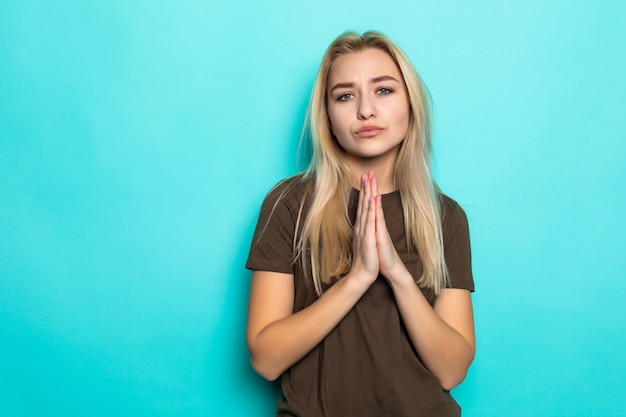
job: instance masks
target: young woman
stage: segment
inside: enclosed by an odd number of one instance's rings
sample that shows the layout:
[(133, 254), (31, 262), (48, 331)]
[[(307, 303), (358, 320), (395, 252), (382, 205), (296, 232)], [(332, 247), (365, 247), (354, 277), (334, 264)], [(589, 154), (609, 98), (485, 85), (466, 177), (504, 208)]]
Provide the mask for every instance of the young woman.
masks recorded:
[(254, 370), (271, 381), (282, 375), (283, 395), (278, 405), (277, 416), (402, 417), (460, 415), (460, 408), (448, 392), (463, 380), (476, 352), (471, 297), (473, 287), (467, 219), (461, 207), (436, 188), (430, 171), (430, 125), (428, 97), (422, 82), (403, 52), (383, 34), (368, 32), (362, 35), (347, 33), (336, 39), (325, 52), (313, 90), (307, 119), (314, 152), (307, 171), (278, 183), (264, 200), (246, 268), (253, 270), (249, 305), (247, 341)]

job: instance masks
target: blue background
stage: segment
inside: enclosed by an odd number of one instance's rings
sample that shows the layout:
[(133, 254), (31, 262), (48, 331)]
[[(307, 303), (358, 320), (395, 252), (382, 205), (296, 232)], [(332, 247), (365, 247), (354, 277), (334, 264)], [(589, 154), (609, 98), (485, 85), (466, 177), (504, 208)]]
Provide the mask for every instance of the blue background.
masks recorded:
[(248, 363), (244, 334), (249, 274), (243, 267), (260, 202), (273, 183), (305, 166), (297, 161), (297, 144), (314, 75), (326, 45), (343, 30), (381, 29), (404, 48), (425, 80), (434, 98), (436, 170), (439, 185), (464, 206), (470, 221), (477, 291), (474, 297), (479, 353), (465, 382), (453, 392), (467, 416), (622, 416), (625, 411), (626, 279), (626, 195), (625, 63), (626, 9), (622, 1), (374, 1), (240, 2), (232, 1), (0, 1), (0, 416), (272, 416), (278, 389), (254, 374)]

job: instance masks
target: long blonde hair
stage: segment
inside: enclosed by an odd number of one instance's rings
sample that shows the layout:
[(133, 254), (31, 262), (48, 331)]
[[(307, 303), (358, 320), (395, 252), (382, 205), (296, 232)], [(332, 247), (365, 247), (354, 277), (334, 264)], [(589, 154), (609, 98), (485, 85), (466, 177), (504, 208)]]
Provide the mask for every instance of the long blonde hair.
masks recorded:
[(433, 180), (430, 167), (431, 147), (430, 103), (426, 88), (405, 54), (389, 39), (381, 33), (369, 31), (361, 35), (351, 32), (341, 34), (327, 49), (320, 66), (313, 88), (305, 125), (312, 143), (312, 155), (310, 163), (301, 179), (310, 185), (304, 199), (310, 200), (310, 209), (303, 220), (301, 232), (294, 241), (294, 254), (304, 262), (305, 254), (310, 253), (312, 280), (318, 296), (322, 294), (322, 284), (340, 277), (349, 271), (352, 261), (352, 248), (353, 228), (348, 215), (348, 205), (351, 186), (351, 174), (344, 160), (344, 152), (331, 131), (327, 110), (328, 77), (333, 64), (339, 56), (372, 48), (383, 50), (394, 60), (402, 75), (407, 89), (410, 105), (410, 120), (407, 135), (401, 145), (394, 173), (394, 181), (400, 193), (404, 217), (404, 225), (408, 243), (412, 242), (419, 254), (423, 265), (423, 274), (417, 281), (419, 285), (433, 289), (436, 294), (445, 287), (448, 277), (444, 256), (440, 207), (440, 194)]

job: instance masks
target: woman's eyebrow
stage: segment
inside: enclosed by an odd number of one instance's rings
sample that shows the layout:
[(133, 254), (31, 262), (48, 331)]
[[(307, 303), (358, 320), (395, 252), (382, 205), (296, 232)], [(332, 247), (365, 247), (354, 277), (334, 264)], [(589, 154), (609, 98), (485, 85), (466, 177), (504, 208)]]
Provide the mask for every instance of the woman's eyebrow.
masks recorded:
[(350, 88), (354, 87), (355, 84), (351, 82), (346, 82), (342, 83), (339, 83), (334, 85), (330, 90), (330, 92), (332, 92), (337, 89), (346, 88)]
[(384, 75), (382, 76), (376, 77), (370, 80), (372, 81), (369, 82), (373, 83), (377, 83), (383, 81), (393, 81), (397, 82), (399, 81), (395, 78), (389, 75)]
[[(378, 83), (384, 81), (392, 81), (399, 82), (397, 79), (389, 75), (383, 75), (371, 79), (369, 82), (373, 84)], [(334, 90), (338, 89), (345, 88), (352, 88), (356, 85), (352, 82), (341, 82), (343, 83), (338, 83), (333, 86), (330, 90), (331, 94)]]

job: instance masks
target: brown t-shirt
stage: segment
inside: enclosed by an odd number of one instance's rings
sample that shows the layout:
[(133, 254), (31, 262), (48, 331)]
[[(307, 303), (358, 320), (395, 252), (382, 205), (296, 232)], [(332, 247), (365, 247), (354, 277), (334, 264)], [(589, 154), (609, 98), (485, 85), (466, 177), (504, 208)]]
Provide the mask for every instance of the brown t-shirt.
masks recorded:
[[(388, 283), (380, 275), (358, 302), (332, 331), (306, 355), (283, 374), (281, 383), (283, 395), (278, 404), (277, 416), (328, 417), (451, 417), (460, 415), (460, 407), (421, 361), (409, 338)], [(310, 265), (305, 265), (306, 275), (300, 261), (293, 262), (293, 242), (299, 209), (304, 193), (301, 177), (297, 176), (282, 182), (267, 195), (262, 207), (246, 267), (253, 270), (262, 270), (293, 274), (295, 289), (294, 313), (304, 309), (317, 299), (310, 275)], [(445, 257), (450, 277), (450, 287), (474, 291), (467, 220), (465, 214), (458, 204), (447, 196), (442, 196), (442, 210)], [(405, 235), (400, 195), (397, 191), (382, 196), (382, 203), (389, 232), (399, 255), (414, 277), (418, 279), (423, 269), (413, 244), (408, 251)], [(350, 199), (349, 215), (354, 222), (359, 191), (353, 190)], [(436, 298), (431, 290), (421, 288), (424, 295), (432, 306)], [(305, 203), (303, 217), (308, 212)]]

